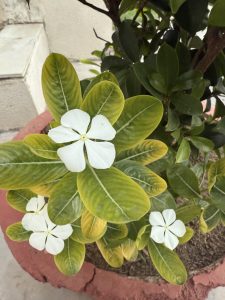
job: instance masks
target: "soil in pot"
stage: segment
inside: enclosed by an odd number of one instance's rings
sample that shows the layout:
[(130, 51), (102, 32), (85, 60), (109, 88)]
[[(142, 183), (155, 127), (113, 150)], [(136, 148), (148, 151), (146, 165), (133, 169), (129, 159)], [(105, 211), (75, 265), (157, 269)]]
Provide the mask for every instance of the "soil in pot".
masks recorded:
[[(203, 234), (198, 230), (199, 226), (196, 224), (192, 224), (192, 226), (195, 230), (195, 234), (193, 238), (187, 243), (185, 245), (181, 245), (177, 248), (177, 252), (187, 269), (189, 273), (196, 272), (213, 264), (225, 256), (225, 227), (221, 225), (216, 228), (211, 232), (207, 234)], [(95, 244), (86, 245), (87, 249), (86, 256), (86, 261), (93, 263), (98, 268), (114, 272), (128, 276), (134, 277), (138, 277), (143, 279), (150, 276), (159, 276), (152, 264), (149, 257), (143, 252), (139, 255), (137, 260), (134, 262), (126, 262), (121, 268), (117, 269), (110, 267), (105, 261), (101, 255)]]

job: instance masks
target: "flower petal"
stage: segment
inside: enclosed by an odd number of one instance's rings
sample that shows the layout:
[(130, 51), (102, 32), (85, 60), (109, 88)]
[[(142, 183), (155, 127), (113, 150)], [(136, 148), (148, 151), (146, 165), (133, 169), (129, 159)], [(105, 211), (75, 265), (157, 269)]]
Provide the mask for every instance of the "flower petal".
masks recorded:
[(37, 197), (38, 201), (37, 199), (38, 207), (38, 211), (40, 211), (45, 205), (46, 204), (45, 199), (43, 196), (39, 196)]
[(62, 239), (55, 237), (50, 234), (49, 234), (47, 238), (46, 244), (45, 248), (47, 252), (53, 255), (56, 255), (63, 251), (64, 245), (64, 241)]
[(34, 213), (26, 213), (22, 219), (22, 226), (28, 231), (38, 232), (42, 231), (46, 231), (47, 229), (47, 227), (45, 219), (43, 215)]
[(79, 141), (67, 146), (59, 148), (57, 151), (57, 153), (60, 158), (64, 163), (67, 169), (72, 172), (80, 172), (84, 170), (86, 166), (86, 163), (84, 155), (84, 142), (82, 141)]
[(79, 109), (73, 109), (64, 114), (61, 119), (61, 124), (64, 126), (71, 128), (75, 130), (80, 134), (86, 134), (87, 130), (88, 127), (90, 122), (90, 118), (89, 114)]
[(164, 238), (165, 228), (161, 226), (153, 226), (151, 230), (151, 234), (150, 237), (157, 243), (164, 243), (165, 237)]
[(37, 212), (39, 211), (44, 207), (45, 203), (44, 197), (40, 196), (36, 197), (32, 197), (28, 202), (26, 206), (26, 210), (30, 212)]
[(161, 213), (157, 211), (153, 211), (155, 212), (151, 212), (149, 218), (149, 222), (152, 226), (156, 225), (161, 226), (165, 226), (165, 222), (163, 218)]
[(182, 237), (185, 233), (186, 232), (186, 228), (184, 224), (181, 220), (176, 220), (173, 224), (168, 227), (169, 230), (174, 234), (179, 237)]
[(52, 222), (49, 217), (48, 212), (48, 205), (47, 203), (42, 211), (42, 214), (45, 220), (47, 231), (50, 231), (57, 226), (57, 225)]
[(61, 225), (57, 226), (51, 231), (52, 235), (53, 235), (64, 240), (69, 238), (71, 235), (73, 231), (72, 226), (69, 224), (65, 225)]
[(172, 233), (168, 230), (166, 230), (165, 233), (165, 240), (164, 242), (165, 246), (171, 250), (174, 250), (176, 248), (179, 243), (179, 241), (177, 237)]
[(172, 209), (167, 209), (163, 211), (162, 214), (165, 220), (165, 222), (167, 226), (172, 224), (176, 219), (176, 214), (174, 210)]
[(41, 251), (45, 249), (45, 244), (47, 235), (48, 234), (43, 232), (40, 232), (36, 233), (32, 233), (29, 239), (29, 244), (34, 248), (40, 251)]
[(80, 139), (80, 135), (70, 128), (67, 128), (63, 126), (59, 126), (49, 130), (48, 135), (54, 142), (59, 143), (63, 143), (72, 142)]
[(95, 142), (90, 140), (86, 140), (85, 143), (88, 159), (91, 166), (97, 169), (106, 169), (111, 167), (115, 159), (116, 153), (115, 148), (113, 144), (108, 142)]
[(87, 137), (93, 139), (98, 139), (108, 141), (113, 140), (116, 134), (116, 131), (112, 126), (108, 119), (105, 116), (101, 115), (96, 115), (92, 120), (90, 129), (87, 134)]

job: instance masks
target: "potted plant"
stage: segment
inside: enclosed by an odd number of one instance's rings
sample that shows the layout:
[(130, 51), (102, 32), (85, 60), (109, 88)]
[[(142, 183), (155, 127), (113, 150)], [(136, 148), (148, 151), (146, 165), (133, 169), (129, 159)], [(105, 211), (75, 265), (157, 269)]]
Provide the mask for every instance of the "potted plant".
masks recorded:
[[(99, 299), (158, 299), (159, 295), (167, 299), (192, 299), (196, 294), (200, 298), (204, 297), (210, 287), (225, 283), (223, 277), (217, 277), (225, 267), (220, 263), (224, 256), (224, 202), (225, 160), (223, 156), (224, 132), (224, 105), (220, 98), (223, 93), (224, 57), (223, 50), (225, 43), (221, 13), (224, 8), (223, 1), (217, 0), (208, 18), (209, 26), (204, 41), (195, 34), (207, 26), (208, 1), (186, 1), (143, 1), (138, 4), (134, 1), (107, 1), (108, 13), (116, 27), (112, 43), (107, 43), (103, 52), (95, 52), (102, 60), (102, 72), (93, 78), (80, 82), (70, 62), (61, 54), (51, 54), (44, 64), (42, 77), (43, 91), (51, 117), (46, 113), (33, 122), (17, 137), (23, 141), (15, 141), (0, 145), (0, 188), (8, 190), (7, 197), (2, 193), (1, 225), (10, 239), (9, 245), (14, 255), (24, 268), (37, 279), (80, 291), (87, 291)], [(155, 275), (152, 265), (169, 284), (151, 280)], [(213, 98), (217, 98), (213, 115), (207, 114)], [(172, 286), (185, 284), (188, 278), (185, 263), (192, 278), (182, 287)], [(202, 100), (208, 100), (203, 112)], [(112, 284), (118, 285), (118, 289), (112, 291)], [(104, 50), (113, 48), (113, 55)], [(186, 14), (188, 8), (193, 14)], [(201, 17), (195, 16), (201, 10)]]

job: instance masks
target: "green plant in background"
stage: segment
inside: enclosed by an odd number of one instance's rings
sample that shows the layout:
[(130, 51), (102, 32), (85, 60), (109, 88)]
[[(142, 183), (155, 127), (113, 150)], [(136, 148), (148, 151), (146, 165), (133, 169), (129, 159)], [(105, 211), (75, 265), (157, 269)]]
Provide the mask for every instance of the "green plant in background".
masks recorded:
[(107, 42), (103, 51), (94, 51), (94, 55), (101, 59), (101, 73), (91, 79), (86, 79), (80, 82), (71, 64), (60, 54), (51, 54), (43, 67), (43, 90), (47, 105), (54, 119), (48, 135), (38, 134), (27, 136), (24, 141), (7, 143), (0, 146), (0, 188), (9, 189), (8, 201), (11, 206), (25, 214), (21, 222), (11, 225), (7, 231), (9, 237), (16, 241), (28, 240), (33, 247), (39, 246), (54, 255), (55, 262), (60, 271), (68, 275), (78, 272), (83, 263), (85, 255), (85, 244), (95, 243), (108, 264), (113, 267), (121, 267), (125, 259), (133, 262), (141, 251), (148, 253), (154, 266), (162, 277), (173, 284), (183, 284), (187, 278), (187, 273), (182, 262), (174, 250), (178, 244), (184, 244), (192, 238), (194, 231), (188, 223), (198, 219), (202, 233), (208, 233), (219, 224), (225, 224), (225, 160), (224, 155), (225, 131), (224, 126), (225, 108), (223, 103), (225, 63), (223, 50), (225, 46), (225, 22), (223, 17), (225, 9), (223, 1), (194, 0), (126, 1), (104, 0), (108, 10), (101, 9), (86, 1), (77, 0), (112, 18), (115, 28), (111, 42)]

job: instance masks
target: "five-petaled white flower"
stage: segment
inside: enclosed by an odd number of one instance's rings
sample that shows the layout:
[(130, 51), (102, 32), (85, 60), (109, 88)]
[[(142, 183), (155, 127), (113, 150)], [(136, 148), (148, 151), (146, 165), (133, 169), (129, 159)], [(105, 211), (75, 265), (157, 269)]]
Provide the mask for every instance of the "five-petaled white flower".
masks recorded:
[(33, 211), (33, 213), (26, 213), (22, 221), (22, 224), (25, 229), (34, 232), (30, 236), (29, 240), (29, 244), (36, 249), (40, 251), (45, 250), (49, 253), (53, 255), (57, 255), (57, 254), (61, 253), (64, 248), (64, 240), (68, 239), (71, 235), (73, 231), (71, 224), (63, 225), (57, 225), (51, 222), (48, 215), (47, 208), (48, 204), (45, 204), (44, 198), (39, 196), (38, 198), (33, 198), (28, 202), (27, 207), (28, 211)]
[[(73, 109), (64, 114), (61, 119), (61, 126), (54, 128), (49, 131), (48, 135), (55, 143), (64, 143), (73, 142), (72, 144), (62, 147), (57, 150), (57, 154), (64, 163), (68, 170), (72, 172), (80, 172), (84, 170), (86, 166), (84, 147), (85, 146), (89, 163), (93, 168), (100, 169), (106, 169), (111, 167), (115, 159), (115, 148), (113, 144), (105, 141), (110, 141), (114, 139), (116, 132), (106, 117), (102, 115), (96, 115), (92, 120), (90, 125), (90, 118), (89, 114), (79, 109)], [(104, 141), (104, 142), (97, 141), (99, 140)]]
[(184, 223), (180, 220), (176, 220), (176, 214), (174, 210), (172, 209), (167, 209), (162, 212), (156, 212), (158, 211), (151, 212), (149, 217), (149, 221), (152, 226), (150, 237), (157, 243), (164, 243), (164, 245), (168, 248), (172, 250), (176, 248), (179, 243), (178, 237), (182, 237), (185, 234), (186, 230)]

